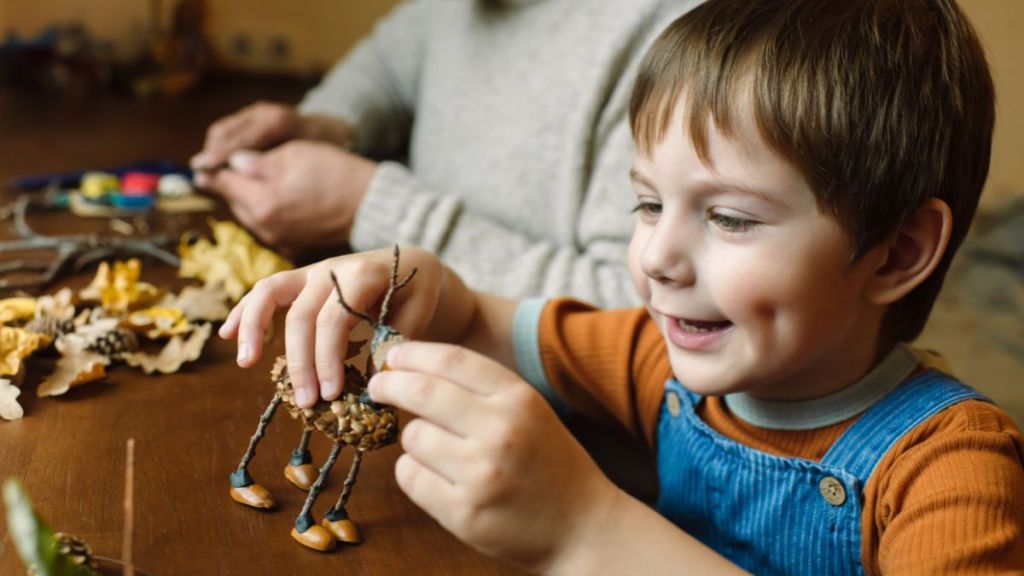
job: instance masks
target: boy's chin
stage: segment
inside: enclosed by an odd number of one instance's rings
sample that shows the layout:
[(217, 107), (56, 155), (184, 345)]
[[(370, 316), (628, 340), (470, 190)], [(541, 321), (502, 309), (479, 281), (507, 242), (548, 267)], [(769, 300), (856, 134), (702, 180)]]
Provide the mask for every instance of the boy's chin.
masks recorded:
[(737, 392), (741, 386), (735, 379), (735, 375), (722, 367), (711, 366), (704, 362), (700, 363), (689, 361), (682, 361), (672, 358), (671, 365), (674, 377), (688, 390), (703, 396), (717, 396)]

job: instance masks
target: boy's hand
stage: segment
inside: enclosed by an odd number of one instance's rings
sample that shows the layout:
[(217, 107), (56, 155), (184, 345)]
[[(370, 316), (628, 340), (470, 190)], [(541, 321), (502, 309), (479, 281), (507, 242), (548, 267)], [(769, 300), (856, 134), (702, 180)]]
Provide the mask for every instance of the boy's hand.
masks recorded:
[[(350, 331), (359, 320), (341, 307), (330, 273), (336, 275), (346, 302), (355, 310), (376, 318), (379, 302), (389, 287), (394, 254), (393, 249), (382, 249), (329, 259), (300, 269), (278, 273), (259, 281), (231, 312), (218, 333), (224, 338), (238, 338), (238, 366), (251, 367), (262, 354), (263, 335), (277, 308), (290, 306), (286, 319), (285, 342), (289, 373), (300, 407), (311, 407), (319, 396), (329, 400), (336, 399), (342, 390), (343, 365)], [(409, 337), (422, 335), (436, 308), (445, 272), (443, 265), (428, 251), (411, 247), (402, 247), (399, 278), (404, 278), (415, 266), (418, 270), (415, 280), (394, 295), (387, 323)]]
[(231, 156), (231, 167), (208, 175), (206, 186), (226, 199), (237, 219), (266, 243), (293, 253), (321, 245), (340, 245), (348, 241), (355, 215), (377, 169), (376, 163), (331, 144), (305, 140), (293, 140), (266, 152), (240, 152)]
[(458, 346), (407, 341), (391, 350), (388, 357), (389, 370), (372, 377), (369, 392), (375, 401), (395, 405), (420, 417), (406, 424), (401, 440), (405, 453), (397, 460), (395, 472), (399, 487), (415, 502), (459, 538), (483, 552), (538, 571), (551, 567), (567, 549), (584, 547), (607, 527), (619, 492), (601, 472), (581, 446), (571, 436), (540, 394), (513, 372), (486, 357)]

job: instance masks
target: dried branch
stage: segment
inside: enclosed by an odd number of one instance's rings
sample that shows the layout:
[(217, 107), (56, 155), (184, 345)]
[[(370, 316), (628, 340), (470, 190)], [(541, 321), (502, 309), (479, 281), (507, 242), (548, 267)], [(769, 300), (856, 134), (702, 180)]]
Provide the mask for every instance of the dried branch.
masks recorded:
[[(0, 293), (7, 293), (19, 290), (38, 290), (51, 283), (62, 273), (70, 267), (78, 269), (94, 261), (122, 256), (140, 255), (149, 256), (177, 268), (181, 262), (173, 249), (175, 239), (167, 235), (158, 235), (146, 237), (110, 237), (93, 234), (82, 234), (49, 236), (38, 233), (28, 224), (27, 215), (31, 208), (52, 208), (52, 200), (33, 201), (31, 195), (23, 194), (12, 203), (0, 209), (0, 216), (12, 219), (14, 228), (19, 238), (11, 240), (0, 241), (0, 254), (30, 251), (48, 251), (54, 253), (50, 260), (20, 260), (0, 265)], [(4, 277), (11, 273), (39, 272), (27, 280), (15, 281)]]

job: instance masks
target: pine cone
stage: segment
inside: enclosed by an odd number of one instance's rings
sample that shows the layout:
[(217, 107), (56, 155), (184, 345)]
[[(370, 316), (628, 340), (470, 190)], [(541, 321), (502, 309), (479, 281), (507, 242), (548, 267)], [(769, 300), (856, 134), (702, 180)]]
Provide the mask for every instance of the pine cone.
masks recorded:
[(69, 534), (59, 532), (54, 535), (56, 547), (59, 553), (69, 558), (74, 564), (87, 566), (93, 570), (98, 570), (98, 567), (93, 559), (91, 550), (85, 542)]
[(33, 319), (24, 326), (24, 329), (29, 332), (36, 333), (48, 336), (53, 340), (60, 336), (75, 331), (73, 319), (60, 319), (50, 316), (44, 316)]
[(94, 351), (110, 358), (115, 358), (121, 354), (134, 351), (140, 347), (136, 336), (133, 332), (119, 328), (117, 328), (92, 341), (87, 347), (88, 350)]

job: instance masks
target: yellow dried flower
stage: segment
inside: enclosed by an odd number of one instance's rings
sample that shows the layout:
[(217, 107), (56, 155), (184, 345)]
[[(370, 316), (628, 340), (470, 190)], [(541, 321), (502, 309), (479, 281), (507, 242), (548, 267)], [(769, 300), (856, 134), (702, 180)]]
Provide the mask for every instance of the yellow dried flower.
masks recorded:
[(112, 314), (121, 314), (153, 301), (159, 292), (155, 286), (139, 281), (141, 270), (141, 262), (134, 258), (127, 261), (119, 261), (115, 262), (112, 269), (107, 262), (101, 262), (98, 268), (97, 273), (90, 285), (80, 292), (80, 297), (86, 300), (99, 301), (103, 309)]
[(289, 262), (274, 252), (259, 245), (249, 233), (232, 222), (210, 220), (215, 243), (205, 238), (183, 238), (179, 246), (181, 261), (178, 276), (201, 279), (206, 287), (221, 288), (236, 302), (259, 280), (274, 273), (293, 268)]
[(34, 317), (36, 309), (36, 299), (29, 297), (11, 297), (13, 298), (0, 299), (0, 324), (15, 322), (32, 319)]
[(18, 373), (23, 359), (38, 349), (49, 345), (51, 341), (50, 337), (40, 334), (28, 332), (22, 329), (18, 328), (0, 326), (0, 376), (12, 376)]

